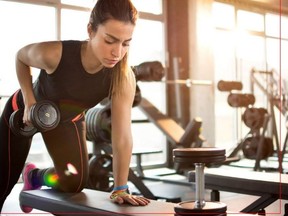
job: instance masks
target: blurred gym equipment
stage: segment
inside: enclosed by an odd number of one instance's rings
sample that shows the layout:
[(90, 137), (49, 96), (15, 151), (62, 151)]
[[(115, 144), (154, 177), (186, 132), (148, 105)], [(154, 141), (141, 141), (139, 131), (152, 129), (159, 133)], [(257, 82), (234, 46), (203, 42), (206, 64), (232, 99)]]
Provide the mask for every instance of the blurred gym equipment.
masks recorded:
[[(279, 139), (279, 135), (276, 120), (275, 111), (278, 110), (285, 119), (286, 116), (286, 126), (288, 126), (287, 122), (288, 120), (287, 115), (288, 117), (288, 93), (286, 85), (283, 82), (280, 76), (274, 70), (268, 71), (262, 71), (252, 68), (250, 75), (251, 84), (250, 82), (251, 92), (254, 93), (256, 87), (262, 91), (267, 98), (268, 106), (268, 110), (270, 114), (271, 122), (271, 137), (275, 143), (276, 148), (276, 152), (278, 159), (279, 169), (282, 174), (283, 171), (282, 162), (285, 154), (287, 153), (288, 131), (288, 127), (286, 127), (286, 135), (283, 143), (281, 146)], [(260, 163), (258, 159), (255, 169), (260, 169)]]
[(241, 91), (243, 87), (242, 83), (238, 81), (229, 81), (221, 80), (217, 83), (217, 87), (219, 91), (230, 92), (234, 90)]
[(160, 111), (149, 101), (143, 97), (138, 107), (147, 117), (149, 121), (155, 124), (167, 137), (169, 141), (177, 147), (181, 146), (186, 148), (189, 147), (201, 147), (205, 139), (201, 134), (202, 119), (200, 117), (196, 117), (190, 121), (190, 123), (186, 126), (185, 130), (175, 121), (171, 118), (164, 114)]
[(233, 158), (237, 157), (239, 151), (243, 152), (244, 157), (255, 160), (255, 164), (254, 169), (255, 171), (260, 169), (260, 161), (269, 157), (273, 155), (274, 151), (273, 140), (269, 137), (266, 136), (268, 125), (270, 118), (268, 111), (264, 108), (257, 108), (253, 107), (256, 100), (254, 94), (237, 92), (237, 91), (242, 90), (243, 86), (241, 82), (235, 81), (228, 81), (220, 80), (217, 86), (219, 91), (225, 91), (230, 92), (227, 101), (230, 106), (234, 108), (246, 108), (242, 116), (242, 120), (246, 126), (250, 129), (243, 139), (242, 138), (237, 145), (227, 158)]

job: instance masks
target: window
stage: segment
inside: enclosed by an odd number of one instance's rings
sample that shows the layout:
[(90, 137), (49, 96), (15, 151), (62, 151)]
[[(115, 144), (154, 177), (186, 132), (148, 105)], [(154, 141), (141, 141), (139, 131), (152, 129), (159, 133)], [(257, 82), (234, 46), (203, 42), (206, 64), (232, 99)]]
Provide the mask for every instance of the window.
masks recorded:
[(1, 49), (0, 53), (2, 70), (0, 72), (0, 94), (5, 95), (9, 95), (15, 91), (18, 87), (18, 82), (16, 81), (15, 64), (15, 55), (18, 49), (29, 43), (45, 40), (56, 40), (55, 13), (55, 8), (29, 4), (24, 4), (6, 1), (0, 1), (0, 26), (1, 30), (0, 39), (0, 43)]
[(77, 40), (84, 40), (88, 39), (87, 26), (89, 19), (90, 12), (80, 11), (69, 9), (62, 9), (61, 12), (61, 40), (72, 40), (70, 39)]
[[(18, 49), (19, 49), (27, 44), (39, 41), (48, 40), (56, 40), (56, 25), (55, 8), (47, 6), (42, 6), (38, 5), (17, 3), (16, 2), (0, 1), (0, 29), (1, 27), (0, 41), (1, 51), (0, 49), (1, 66), (2, 70), (0, 72), (0, 95), (10, 95), (20, 87), (17, 81), (15, 70), (15, 55)], [(49, 160), (48, 155), (43, 153), (47, 151), (46, 150), (41, 138), (38, 134), (34, 136), (33, 141), (39, 143), (39, 144), (32, 146), (29, 157), (29, 161), (38, 161), (40, 166)], [(39, 71), (39, 69), (32, 69), (33, 78), (36, 78)], [(1, 110), (8, 98), (4, 96), (1, 100)]]
[(97, 1), (98, 0), (61, 0), (61, 3), (64, 4), (75, 6), (78, 6), (92, 8), (94, 6)]
[(213, 18), (214, 26), (217, 26), (219, 28), (233, 29), (235, 26), (235, 11), (233, 6), (231, 5), (220, 3), (214, 3), (212, 6), (212, 14)]
[[(165, 56), (163, 51), (165, 50), (163, 42), (164, 32), (164, 26), (162, 22), (143, 19), (139, 19), (137, 24), (131, 45), (131, 48), (129, 58), (132, 65), (137, 65), (146, 61), (153, 61), (157, 60), (161, 62), (165, 62), (164, 56)], [(134, 142), (134, 149), (138, 151), (154, 149), (155, 150), (163, 150), (163, 153), (157, 154), (143, 155), (143, 164), (150, 164), (164, 163), (166, 160), (165, 148), (166, 144), (166, 138), (162, 132), (152, 123), (136, 123), (132, 125)], [(152, 82), (147, 83), (138, 81), (138, 86), (140, 87), (142, 96), (147, 99), (161, 111), (165, 113), (166, 107), (165, 96), (165, 87), (162, 83)], [(147, 119), (136, 106), (133, 110), (134, 119)], [(153, 32), (153, 34), (147, 34), (147, 32)]]
[(147, 1), (139, 0), (132, 0), (133, 3), (137, 9), (141, 12), (145, 12), (155, 14), (159, 14), (157, 15), (163, 14), (163, 9), (162, 0), (149, 0), (149, 4)]
[[(288, 32), (286, 27), (288, 24), (288, 16), (281, 17), (277, 14), (268, 11), (256, 12), (240, 4), (242, 7), (231, 4), (226, 4), (214, 1), (213, 6), (212, 17), (214, 21), (215, 36), (214, 43), (215, 83), (221, 80), (234, 80), (241, 81), (243, 85), (242, 93), (251, 93), (250, 84), (250, 72), (252, 68), (257, 68), (258, 70), (269, 71), (273, 69), (278, 73), (282, 75), (283, 82), (287, 87), (288, 65), (286, 60), (288, 57)], [(242, 124), (241, 115), (245, 110), (230, 107), (227, 102), (228, 93), (220, 92), (215, 88), (216, 124), (216, 146), (221, 146), (227, 149), (229, 155), (229, 149), (234, 148), (238, 141), (244, 137), (248, 131), (247, 127)], [(254, 92), (256, 99), (255, 107), (267, 107), (267, 99), (264, 94), (258, 89)], [(225, 128), (225, 130), (220, 129)]]
[(251, 12), (242, 10), (238, 10), (237, 13), (237, 26), (239, 29), (255, 31), (262, 32), (264, 31), (264, 16), (261, 14)]
[[(165, 66), (165, 27), (163, 21), (144, 18), (142, 18), (140, 14), (140, 18), (137, 23), (131, 44), (129, 59), (131, 65), (137, 65), (146, 61), (160, 61)], [(162, 132), (152, 123), (134, 123), (132, 125), (134, 144), (134, 149), (137, 151), (152, 149), (157, 150), (162, 150), (163, 152), (159, 154), (142, 155), (142, 161), (143, 165), (162, 164), (166, 163), (166, 138)], [(166, 100), (165, 93), (166, 95), (165, 85), (160, 82), (144, 82), (138, 81), (138, 86), (140, 87), (142, 96), (147, 99), (162, 112), (165, 113), (166, 109)], [(143, 1), (133, 1), (140, 13), (144, 8), (145, 12), (154, 13), (162, 13), (162, 0), (153, 0), (153, 2), (143, 4)], [(133, 119), (148, 119), (136, 106), (133, 110)], [(132, 164), (135, 164), (135, 158), (132, 158)]]
[(281, 29), (281, 38), (284, 39), (288, 39), (288, 32), (287, 28), (288, 22), (288, 17), (286, 17), (282, 16), (280, 20), (280, 16), (276, 14), (272, 14), (268, 13), (265, 15), (266, 21), (265, 25), (266, 24), (265, 28), (266, 34), (269, 37), (279, 37), (280, 35), (280, 27)]

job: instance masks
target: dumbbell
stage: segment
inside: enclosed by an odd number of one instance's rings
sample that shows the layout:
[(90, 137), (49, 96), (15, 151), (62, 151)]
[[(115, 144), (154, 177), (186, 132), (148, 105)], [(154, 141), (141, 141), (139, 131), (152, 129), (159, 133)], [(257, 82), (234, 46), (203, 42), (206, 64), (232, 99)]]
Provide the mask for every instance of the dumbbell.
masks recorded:
[(95, 107), (88, 110), (85, 115), (86, 121), (86, 130), (87, 128), (86, 136), (87, 140), (91, 141), (111, 143), (111, 108), (110, 104), (108, 104), (104, 107)]
[[(254, 135), (254, 134), (245, 138), (242, 143), (242, 150), (245, 157), (246, 158), (255, 160), (258, 156), (260, 160), (267, 159), (267, 158), (273, 155), (274, 149), (273, 142), (272, 138), (266, 137), (262, 137), (259, 135)], [(261, 145), (262, 145), (261, 150), (261, 154), (257, 156), (260, 146)], [(260, 143), (261, 141), (262, 143), (262, 144)]]
[(96, 154), (98, 155), (93, 155), (89, 160), (89, 176), (87, 184), (87, 188), (95, 190), (98, 190), (107, 192), (111, 192), (113, 188), (111, 184), (110, 183), (110, 178), (113, 177), (112, 173), (113, 159), (111, 155), (107, 154)]
[(233, 93), (232, 94), (231, 92), (228, 96), (227, 100), (228, 104), (232, 107), (248, 107), (249, 105), (253, 105), (255, 102), (255, 96), (252, 94)]
[(33, 126), (29, 126), (24, 124), (23, 121), (24, 109), (20, 109), (13, 112), (10, 117), (9, 122), (10, 127), (13, 133), (18, 136), (32, 137), (35, 133), (39, 132), (43, 132), (54, 129), (59, 123), (60, 121), (60, 112), (57, 106), (53, 102), (49, 101), (41, 101), (36, 103), (31, 107), (30, 112), (30, 118)]
[(251, 129), (257, 130), (263, 127), (265, 120), (265, 116), (269, 114), (268, 113), (267, 109), (263, 108), (260, 108), (248, 107), (245, 111), (242, 116), (242, 119), (246, 126), (250, 128)]
[(220, 80), (217, 85), (218, 90), (221, 91), (226, 91), (231, 92), (233, 90), (242, 90), (243, 87), (242, 82), (236, 81), (228, 81)]
[(203, 147), (204, 148), (181, 148), (173, 150), (174, 160), (175, 163), (186, 164), (194, 164), (195, 168), (195, 190), (196, 188), (195, 200), (181, 202), (175, 205), (174, 209), (177, 215), (198, 214), (221, 215), (225, 215), (227, 208), (226, 204), (219, 202), (210, 202), (212, 201), (207, 202), (204, 198), (205, 194), (205, 187), (204, 170), (205, 164), (212, 163), (217, 163), (225, 161), (226, 158), (224, 149)]

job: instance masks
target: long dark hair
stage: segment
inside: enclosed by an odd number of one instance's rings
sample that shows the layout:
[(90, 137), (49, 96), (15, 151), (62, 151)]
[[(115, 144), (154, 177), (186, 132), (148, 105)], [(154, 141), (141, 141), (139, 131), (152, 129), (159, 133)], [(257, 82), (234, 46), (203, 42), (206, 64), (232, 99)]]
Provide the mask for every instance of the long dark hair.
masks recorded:
[(89, 24), (91, 24), (92, 28), (93, 31), (97, 31), (98, 26), (101, 24), (105, 24), (106, 20), (113, 19), (125, 22), (129, 22), (135, 25), (138, 17), (138, 12), (130, 0), (98, 0), (93, 9), (90, 16)]
[[(92, 30), (96, 32), (100, 24), (105, 24), (109, 19), (113, 19), (135, 25), (138, 17), (138, 12), (130, 0), (98, 0), (93, 9), (90, 16), (89, 23), (92, 28)], [(113, 78), (111, 87), (110, 96), (116, 94), (121, 93), (122, 85), (124, 80), (127, 75), (128, 71), (128, 57), (126, 53), (122, 60), (118, 63), (115, 66), (112, 70)]]

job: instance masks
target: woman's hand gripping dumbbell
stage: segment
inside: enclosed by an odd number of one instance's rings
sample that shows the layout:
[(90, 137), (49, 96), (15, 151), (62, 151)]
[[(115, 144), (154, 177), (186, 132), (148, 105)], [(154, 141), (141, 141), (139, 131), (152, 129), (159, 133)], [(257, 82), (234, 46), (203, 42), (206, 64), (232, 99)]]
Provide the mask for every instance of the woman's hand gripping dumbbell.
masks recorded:
[(58, 108), (53, 102), (49, 101), (41, 101), (36, 103), (31, 107), (30, 112), (30, 118), (32, 125), (32, 126), (23, 123), (23, 121), (24, 109), (21, 109), (14, 111), (10, 117), (9, 121), (10, 127), (13, 133), (18, 136), (32, 137), (35, 133), (40, 132), (42, 132), (54, 129), (59, 123), (60, 119), (60, 112)]

